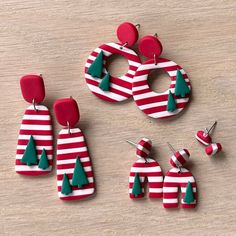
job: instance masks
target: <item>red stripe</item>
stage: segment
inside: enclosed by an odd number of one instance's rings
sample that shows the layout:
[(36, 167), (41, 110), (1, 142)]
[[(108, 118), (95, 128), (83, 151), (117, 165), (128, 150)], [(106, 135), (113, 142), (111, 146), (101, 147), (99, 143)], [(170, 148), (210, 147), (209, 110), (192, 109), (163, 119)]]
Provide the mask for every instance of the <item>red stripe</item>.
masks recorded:
[[(57, 179), (58, 181), (63, 180), (63, 178), (64, 174), (57, 174)], [(89, 177), (93, 177), (93, 171), (88, 171), (87, 173), (86, 171), (86, 176)], [(68, 173), (67, 175), (69, 179), (72, 179), (73, 175), (73, 173)]]
[(28, 130), (20, 129), (20, 130), (19, 134), (26, 135), (39, 135), (52, 136), (52, 130)]
[(133, 165), (133, 167), (139, 167), (144, 168), (149, 167), (153, 167), (160, 166), (155, 162), (151, 162), (145, 163), (135, 162)]
[(77, 148), (86, 147), (86, 145), (84, 141), (80, 142), (76, 142), (72, 143), (60, 144), (57, 145), (57, 149), (60, 150), (73, 148)]
[(84, 151), (84, 152), (69, 153), (67, 154), (57, 154), (57, 160), (65, 160), (77, 158), (78, 156), (82, 158), (83, 157), (89, 157), (89, 155), (88, 151)]
[(68, 201), (73, 200), (78, 200), (89, 197), (90, 196), (94, 194), (92, 193), (90, 194), (83, 195), (71, 196), (67, 196), (63, 197), (65, 196), (59, 198), (62, 200)]
[[(15, 164), (18, 165), (22, 165), (26, 166), (28, 164), (22, 163), (20, 159), (16, 159)], [(48, 160), (49, 165), (52, 166), (53, 162), (53, 160)], [(31, 165), (34, 166), (39, 166), (37, 165)], [(30, 167), (29, 166), (29, 168), (30, 168)], [(38, 171), (37, 170), (37, 172), (38, 172)]]
[[(16, 152), (16, 154), (24, 154), (25, 150), (21, 149), (17, 149)], [(53, 155), (53, 150), (46, 150), (46, 151), (48, 155)], [(43, 150), (36, 150), (37, 155), (41, 155), (42, 151)]]
[(38, 110), (38, 111), (26, 109), (24, 114), (27, 115), (50, 115), (50, 112), (47, 110)]
[[(50, 146), (52, 147), (53, 145), (53, 141), (51, 140), (40, 140), (34, 139), (34, 142), (36, 146)], [(18, 139), (18, 145), (27, 145), (29, 141), (29, 140)]]
[[(83, 134), (80, 130), (79, 132), (69, 133), (71, 134), (67, 133), (61, 134), (63, 133), (60, 134), (59, 132), (58, 139), (65, 139), (69, 138), (82, 137), (83, 135)], [(66, 131), (69, 129), (63, 129), (63, 131), (66, 130)]]
[(33, 176), (42, 175), (50, 173), (52, 171), (17, 171), (15, 172), (22, 175)]
[[(75, 163), (72, 163), (68, 164), (57, 164), (57, 168), (58, 170), (61, 169), (73, 169), (75, 167)], [(86, 167), (91, 166), (91, 162), (89, 161), (87, 162), (83, 162), (81, 163), (83, 167)]]
[[(142, 177), (147, 177), (148, 176), (153, 177), (162, 176), (162, 172), (161, 171), (159, 172), (147, 172), (145, 173), (139, 172), (139, 176)], [(130, 172), (130, 176), (135, 176), (136, 172)]]
[[(89, 183), (89, 184), (82, 186), (84, 187), (79, 188), (76, 186), (71, 186), (71, 187), (73, 191), (76, 190), (82, 190), (87, 189), (94, 188), (94, 183)], [(62, 189), (62, 187), (61, 186), (57, 186), (59, 187), (57, 188), (60, 193)]]
[(31, 120), (23, 119), (22, 122), (22, 124), (29, 124), (44, 125), (51, 125), (51, 120)]

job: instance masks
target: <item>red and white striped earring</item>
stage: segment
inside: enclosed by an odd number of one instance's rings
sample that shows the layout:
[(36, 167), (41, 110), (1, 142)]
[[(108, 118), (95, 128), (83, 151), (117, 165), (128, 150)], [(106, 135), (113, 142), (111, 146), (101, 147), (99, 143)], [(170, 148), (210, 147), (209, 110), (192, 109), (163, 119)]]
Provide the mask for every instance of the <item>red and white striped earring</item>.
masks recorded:
[(178, 207), (178, 193), (179, 187), (181, 190), (181, 204), (182, 208), (195, 208), (196, 204), (197, 196), (197, 189), (196, 182), (191, 172), (182, 166), (188, 161), (190, 155), (188, 149), (183, 149), (176, 152), (173, 147), (168, 143), (168, 144), (172, 151), (173, 155), (170, 160), (170, 164), (175, 168), (170, 169), (164, 178), (163, 189), (163, 204), (164, 208), (174, 208)]
[[(186, 106), (189, 101), (190, 91), (191, 89), (190, 82), (185, 71), (177, 64), (171, 60), (159, 57), (162, 52), (162, 45), (156, 36), (144, 36), (140, 41), (138, 46), (139, 48), (139, 52), (144, 56), (150, 59), (143, 63), (137, 70), (133, 79), (133, 84), (132, 88), (134, 100), (141, 111), (153, 118), (167, 118), (175, 115), (182, 111)], [(162, 93), (158, 93), (151, 90), (147, 81), (149, 73), (155, 69), (161, 69), (168, 73), (171, 80), (170, 84), (169, 89)]]
[(49, 173), (52, 169), (53, 155), (53, 142), (52, 123), (49, 111), (47, 107), (40, 104), (45, 98), (45, 89), (43, 80), (42, 76), (34, 75), (26, 75), (21, 78), (20, 83), (22, 93), (23, 97), (27, 102), (32, 104), (25, 111), (21, 125), (18, 140), (16, 155), (15, 169), (17, 173), (24, 175), (28, 175), (32, 176), (41, 175)]
[[(126, 100), (132, 96), (132, 82), (136, 69), (140, 66), (141, 62), (139, 57), (133, 50), (129, 48), (135, 44), (138, 38), (138, 34), (137, 27), (129, 22), (125, 22), (120, 25), (117, 30), (117, 36), (120, 42), (121, 43), (107, 43), (100, 46), (93, 51), (88, 58), (85, 67), (85, 78), (88, 86), (91, 91), (98, 97), (103, 100), (110, 102), (118, 102)], [(128, 72), (124, 75), (120, 77), (115, 77), (111, 75), (106, 68), (106, 63), (110, 56), (114, 54), (118, 54), (124, 57), (128, 60), (129, 67)]]
[(138, 160), (133, 164), (130, 172), (129, 181), (129, 195), (131, 199), (138, 198), (144, 198), (144, 190), (145, 180), (147, 180), (149, 187), (149, 198), (162, 198), (163, 194), (162, 192), (163, 184), (163, 176), (162, 171), (158, 162), (150, 158), (149, 156), (152, 146), (151, 140), (146, 138), (142, 138), (137, 145), (133, 142), (126, 140), (128, 142), (136, 147), (136, 153)]
[(195, 136), (196, 139), (202, 144), (207, 146), (212, 143), (212, 139), (210, 135), (211, 131), (216, 127), (217, 123), (217, 121), (215, 121), (213, 125), (209, 128), (211, 129), (206, 128), (203, 130), (201, 130), (197, 131), (196, 135)]
[(57, 141), (57, 159), (56, 163), (57, 173), (57, 178), (58, 194), (60, 199), (65, 200), (75, 200), (85, 198), (92, 195), (95, 191), (95, 187), (93, 171), (91, 162), (84, 136), (81, 130), (75, 127), (80, 118), (78, 106), (75, 100), (71, 98), (57, 99), (54, 104), (54, 110), (58, 123), (65, 127), (59, 133)]

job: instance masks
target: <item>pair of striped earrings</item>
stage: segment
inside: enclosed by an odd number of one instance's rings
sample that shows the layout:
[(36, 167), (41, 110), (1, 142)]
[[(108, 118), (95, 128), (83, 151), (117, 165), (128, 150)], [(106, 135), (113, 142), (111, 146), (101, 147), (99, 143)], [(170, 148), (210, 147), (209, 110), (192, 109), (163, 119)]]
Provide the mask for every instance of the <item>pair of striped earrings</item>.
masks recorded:
[[(132, 97), (141, 111), (153, 118), (167, 118), (176, 115), (184, 109), (189, 101), (191, 87), (190, 82), (185, 71), (177, 64), (171, 60), (164, 58), (160, 58), (162, 51), (162, 45), (157, 36), (148, 35), (141, 38), (138, 43), (138, 47), (140, 54), (150, 59), (142, 63), (140, 58), (134, 50), (130, 48), (137, 42), (139, 33), (138, 32), (139, 25), (134, 25), (128, 22), (123, 22), (117, 29), (117, 36), (120, 43), (109, 43), (103, 44), (94, 50), (88, 57), (85, 67), (85, 76), (86, 82), (90, 90), (99, 98), (108, 102), (120, 102)], [(156, 69), (161, 69), (168, 73), (171, 81), (169, 88), (165, 92), (161, 93), (154, 92), (149, 86), (148, 81), (148, 76), (151, 71)], [(127, 59), (129, 65), (127, 73), (119, 77), (114, 77), (108, 72), (106, 67), (107, 61), (114, 54), (121, 55)]]
[[(80, 129), (76, 127), (80, 117), (78, 106), (75, 100), (71, 98), (57, 99), (54, 104), (54, 111), (57, 120), (64, 128), (59, 132), (57, 142), (57, 156), (56, 161), (58, 194), (60, 199), (65, 200), (73, 200), (85, 198), (93, 194), (95, 190), (95, 185), (93, 171), (90, 157), (83, 133)], [(47, 107), (41, 104), (45, 96), (45, 91), (44, 82), (42, 76), (34, 75), (27, 75), (21, 78), (20, 82), (22, 94), (25, 100), (31, 104), (25, 111), (20, 129), (17, 146), (15, 166), (15, 169), (18, 174), (33, 176), (48, 174), (52, 171), (53, 157), (53, 139), (52, 122), (50, 113)]]
[(164, 177), (159, 163), (155, 160), (149, 157), (150, 152), (152, 147), (152, 143), (150, 139), (146, 138), (142, 138), (137, 144), (133, 142), (127, 140), (128, 142), (136, 147), (136, 155), (139, 159), (132, 165), (129, 178), (129, 194), (130, 198), (135, 199), (144, 197), (145, 180), (147, 180), (148, 185), (149, 189), (149, 198), (163, 198), (163, 204), (164, 208), (174, 208), (178, 207), (178, 195), (179, 187), (181, 190), (181, 208), (195, 208), (197, 203), (197, 188), (195, 179), (190, 171), (182, 166), (189, 160), (190, 154), (187, 149), (182, 149), (177, 151), (168, 143), (169, 146), (173, 153), (170, 160), (170, 164), (174, 167), (170, 169)]

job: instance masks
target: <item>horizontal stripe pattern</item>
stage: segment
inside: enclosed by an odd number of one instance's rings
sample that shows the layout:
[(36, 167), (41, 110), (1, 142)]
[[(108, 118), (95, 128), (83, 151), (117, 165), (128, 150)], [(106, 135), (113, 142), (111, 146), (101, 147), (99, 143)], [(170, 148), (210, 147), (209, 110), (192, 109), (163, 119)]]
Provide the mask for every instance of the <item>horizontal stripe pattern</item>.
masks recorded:
[[(164, 58), (157, 58), (157, 63), (155, 66), (154, 60), (148, 60), (138, 68), (133, 79), (133, 84), (132, 88), (134, 100), (141, 111), (142, 111), (149, 116), (153, 118), (165, 118), (173, 116), (177, 114), (183, 110), (187, 104), (189, 100), (189, 95), (183, 98), (174, 96), (176, 80), (176, 76), (177, 70), (180, 70), (184, 78), (190, 89), (191, 89), (190, 82), (185, 71), (178, 65), (174, 62)], [(157, 93), (151, 90), (148, 83), (147, 79), (149, 74), (153, 69), (162, 69), (167, 72), (171, 80), (170, 86), (168, 90), (162, 93)], [(167, 106), (169, 90), (170, 90), (175, 98), (177, 109), (173, 112), (167, 111)]]
[[(181, 173), (178, 168), (172, 168), (166, 175), (164, 179), (163, 188), (163, 206), (166, 208), (174, 208), (178, 207), (178, 194), (179, 188), (181, 191), (181, 204), (182, 208), (193, 208), (196, 206), (197, 200), (196, 202), (197, 196), (197, 189), (196, 182), (191, 172), (185, 168), (181, 168)], [(189, 181), (190, 182), (192, 187), (195, 199), (192, 203), (188, 204), (183, 201), (186, 192), (186, 188)]]
[[(60, 132), (58, 136), (57, 145), (57, 159), (56, 163), (57, 171), (57, 179), (58, 195), (60, 199), (65, 200), (76, 200), (80, 199), (85, 198), (93, 194), (95, 190), (95, 186), (93, 173), (92, 166), (83, 133), (79, 128), (70, 129), (70, 134), (68, 133), (68, 129), (64, 128)], [(63, 176), (66, 173), (68, 177), (70, 182), (71, 183), (75, 166), (76, 158), (80, 158), (81, 163), (83, 167), (89, 182), (89, 184), (79, 188), (77, 186), (73, 186), (72, 189), (73, 190), (71, 194), (67, 195), (62, 194), (61, 192)]]
[(132, 192), (132, 191), (135, 175), (137, 172), (139, 175), (142, 188), (142, 194), (138, 195), (137, 199), (138, 198), (140, 198), (144, 197), (144, 189), (145, 181), (147, 180), (149, 188), (149, 197), (152, 198), (162, 198), (163, 177), (162, 171), (158, 163), (154, 160), (150, 158), (139, 158), (133, 165), (131, 168), (129, 179), (129, 195), (131, 199), (136, 198)]
[[(137, 69), (141, 64), (141, 62), (137, 54), (132, 50), (126, 47), (120, 48), (121, 45), (117, 43), (108, 43), (102, 45), (94, 50), (89, 56), (85, 65), (85, 78), (88, 86), (91, 91), (98, 97), (106, 101), (113, 102), (117, 102), (125, 100), (132, 96), (132, 84), (133, 78)], [(110, 56), (114, 54), (118, 54), (124, 56), (128, 61), (129, 66), (128, 71), (126, 74), (120, 77), (116, 77), (110, 76), (110, 91), (104, 91), (99, 88), (99, 85), (102, 79), (98, 78), (93, 78), (88, 72), (87, 74), (88, 69), (102, 50), (104, 55), (104, 59), (103, 78), (107, 73), (106, 67), (106, 62)]]
[[(52, 169), (53, 159), (53, 142), (52, 123), (49, 111), (46, 106), (40, 105), (36, 105), (37, 111), (35, 111), (33, 105), (30, 105), (25, 111), (19, 133), (16, 151), (15, 171), (20, 174), (27, 175), (31, 175), (35, 176), (49, 173)], [(28, 143), (31, 136), (32, 136), (36, 147), (37, 156), (39, 161), (43, 149), (45, 149), (49, 162), (49, 167), (45, 170), (38, 168), (38, 164), (29, 166), (21, 162), (23, 156)]]

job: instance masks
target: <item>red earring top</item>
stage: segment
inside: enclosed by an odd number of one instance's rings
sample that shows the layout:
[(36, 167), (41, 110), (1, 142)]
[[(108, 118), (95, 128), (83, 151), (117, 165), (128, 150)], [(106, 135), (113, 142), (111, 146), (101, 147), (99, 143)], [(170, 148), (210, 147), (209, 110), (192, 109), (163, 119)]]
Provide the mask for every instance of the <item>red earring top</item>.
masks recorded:
[(158, 39), (157, 37), (153, 36), (144, 36), (139, 42), (138, 46), (139, 52), (144, 56), (153, 59), (155, 56), (156, 58), (159, 57), (161, 55), (163, 48), (161, 43)]
[(20, 84), (23, 97), (27, 102), (32, 103), (33, 101), (36, 103), (40, 103), (44, 100), (45, 96), (45, 91), (44, 82), (42, 77), (37, 75), (25, 75), (27, 76), (23, 76), (20, 80)]
[(54, 110), (58, 123), (62, 125), (63, 126), (68, 126), (68, 124), (70, 128), (73, 128), (79, 120), (80, 116), (78, 107), (77, 103), (74, 99), (70, 98), (66, 98), (62, 99), (59, 99), (55, 101), (54, 106)]
[(137, 42), (138, 38), (138, 31), (136, 27), (136, 26), (131, 23), (127, 22), (123, 22), (125, 23), (120, 24), (117, 29), (117, 36), (122, 45), (124, 45), (130, 47), (134, 45)]

